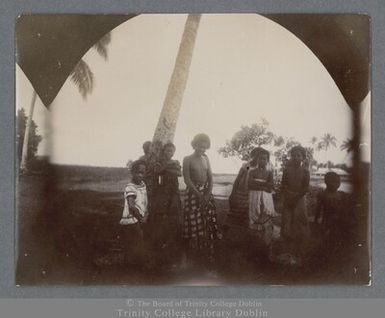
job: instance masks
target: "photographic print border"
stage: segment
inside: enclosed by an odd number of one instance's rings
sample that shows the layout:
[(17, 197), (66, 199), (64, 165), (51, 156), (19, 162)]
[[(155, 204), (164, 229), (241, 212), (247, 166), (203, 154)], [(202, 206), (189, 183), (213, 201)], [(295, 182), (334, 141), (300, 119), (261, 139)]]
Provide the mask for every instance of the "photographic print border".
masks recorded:
[[(66, 298), (81, 297), (85, 298), (94, 297), (120, 298), (131, 297), (173, 297), (213, 297), (217, 296), (224, 297), (297, 298), (379, 298), (385, 296), (384, 249), (381, 245), (384, 241), (384, 213), (381, 208), (384, 204), (384, 197), (379, 194), (383, 192), (384, 172), (380, 170), (384, 165), (384, 144), (380, 137), (383, 133), (383, 120), (385, 112), (380, 102), (385, 100), (385, 87), (380, 75), (384, 73), (384, 62), (379, 59), (384, 56), (385, 32), (381, 18), (384, 14), (385, 6), (379, 1), (357, 1), (351, 4), (344, 1), (263, 1), (134, 1), (110, 5), (110, 1), (97, 1), (98, 6), (95, 6), (95, 1), (68, 1), (58, 4), (47, 0), (24, 3), (13, 1), (2, 1), (1, 37), (4, 41), (0, 62), (2, 71), (0, 88), (1, 104), (0, 114), (1, 122), (0, 142), (1, 148), (1, 176), (0, 201), (2, 205), (0, 220), (1, 261), (0, 297), (9, 298), (50, 298), (55, 297)], [(17, 16), (22, 13), (85, 13), (89, 14), (106, 13), (134, 13), (178, 12), (251, 13), (366, 13), (371, 17), (372, 55), (372, 112), (376, 115), (372, 117), (372, 196), (371, 203), (372, 227), (372, 286), (296, 286), (274, 287), (261, 286), (213, 287), (62, 287), (18, 287), (14, 285), (15, 257), (14, 225), (15, 221), (15, 186), (14, 145), (15, 92), (14, 23)]]

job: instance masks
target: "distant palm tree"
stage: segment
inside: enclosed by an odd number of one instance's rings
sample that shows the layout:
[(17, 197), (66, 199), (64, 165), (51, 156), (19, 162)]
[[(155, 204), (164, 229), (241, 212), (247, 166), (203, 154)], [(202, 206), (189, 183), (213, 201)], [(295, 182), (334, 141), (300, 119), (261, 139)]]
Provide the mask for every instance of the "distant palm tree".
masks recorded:
[(340, 147), (340, 150), (344, 151), (345, 150), (346, 152), (346, 156), (345, 154), (344, 161), (345, 161), (349, 154), (354, 151), (355, 147), (353, 139), (350, 138), (346, 138), (342, 143)]
[(341, 150), (346, 150), (348, 154), (354, 150), (354, 146), (353, 139), (348, 138), (346, 139), (345, 139), (342, 143), (340, 147)]
[[(76, 65), (72, 71), (70, 75), (72, 80), (78, 88), (80, 93), (85, 100), (92, 91), (94, 84), (94, 75), (92, 71), (86, 62), (82, 58)], [(27, 120), (25, 132), (23, 140), (23, 144), (21, 160), (20, 167), (21, 172), (27, 172), (28, 146), (30, 131), (37, 95), (35, 89), (33, 92), (31, 104)], [(92, 47), (106, 60), (108, 56), (108, 52), (107, 47), (111, 40), (111, 33), (106, 34)]]
[(337, 141), (336, 137), (329, 133), (326, 133), (321, 139), (318, 145), (319, 150), (324, 150), (325, 152), (325, 161), (327, 162), (327, 166), (328, 170), (330, 168), (330, 164), (328, 160), (327, 159), (327, 153), (329, 148), (332, 147), (336, 147), (336, 143)]

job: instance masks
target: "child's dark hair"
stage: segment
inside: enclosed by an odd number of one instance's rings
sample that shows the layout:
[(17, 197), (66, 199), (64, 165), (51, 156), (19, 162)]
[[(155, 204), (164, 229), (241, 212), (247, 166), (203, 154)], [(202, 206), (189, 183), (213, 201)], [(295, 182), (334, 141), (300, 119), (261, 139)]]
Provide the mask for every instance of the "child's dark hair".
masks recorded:
[(172, 148), (175, 152), (176, 148), (176, 147), (173, 143), (169, 142), (165, 144), (162, 148), (162, 153), (164, 153), (164, 151), (168, 148)]
[(256, 155), (256, 158), (258, 158), (262, 155), (266, 155), (267, 157), (267, 161), (271, 160), (270, 159), (270, 155), (269, 151), (265, 150), (267, 149), (262, 148), (261, 147)]
[(193, 139), (191, 143), (192, 147), (195, 148), (197, 143), (202, 142), (208, 143), (207, 144), (209, 149), (211, 145), (210, 139), (208, 135), (203, 133), (199, 133), (201, 134), (197, 134)]
[(327, 172), (324, 177), (324, 180), (326, 184), (330, 182), (340, 182), (340, 177), (337, 173), (330, 171), (331, 172)]
[(306, 159), (306, 152), (305, 148), (299, 145), (292, 147), (290, 151), (290, 156), (293, 157), (294, 152), (300, 152), (303, 157), (303, 159)]
[(134, 161), (131, 165), (131, 169), (130, 167), (131, 172), (135, 172), (139, 171), (139, 167), (142, 165), (146, 167), (146, 163), (142, 160), (138, 160)]

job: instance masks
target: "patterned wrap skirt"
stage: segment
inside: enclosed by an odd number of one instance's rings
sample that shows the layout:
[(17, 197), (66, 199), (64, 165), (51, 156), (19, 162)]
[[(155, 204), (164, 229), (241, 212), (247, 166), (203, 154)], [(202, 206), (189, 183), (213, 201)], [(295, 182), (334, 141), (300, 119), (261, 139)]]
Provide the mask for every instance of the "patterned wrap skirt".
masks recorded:
[[(206, 206), (202, 207), (200, 205), (197, 196), (189, 189), (187, 189), (184, 204), (183, 238), (188, 242), (188, 250), (196, 252), (202, 257), (206, 256), (210, 258), (210, 260), (214, 257), (215, 243), (220, 236), (217, 221), (217, 216), (215, 202), (213, 197), (211, 194), (209, 201)], [(195, 185), (198, 191), (203, 195), (208, 188), (208, 184), (202, 185)]]
[(245, 190), (241, 188), (233, 190), (229, 198), (229, 202), (230, 210), (227, 216), (226, 222), (230, 225), (236, 225), (247, 226), (249, 222), (249, 193), (248, 189)]

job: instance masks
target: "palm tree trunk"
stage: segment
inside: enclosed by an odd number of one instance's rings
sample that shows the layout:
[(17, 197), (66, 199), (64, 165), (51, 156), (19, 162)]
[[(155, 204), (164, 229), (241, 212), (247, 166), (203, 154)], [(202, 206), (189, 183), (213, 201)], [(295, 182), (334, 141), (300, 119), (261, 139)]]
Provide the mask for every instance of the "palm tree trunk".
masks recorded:
[(24, 135), (22, 152), (21, 163), (20, 168), (21, 172), (27, 172), (28, 148), (29, 139), (30, 131), (35, 104), (37, 96), (37, 94), (35, 90), (33, 92), (29, 113), (29, 116), (28, 116)]
[(193, 51), (201, 16), (200, 14), (189, 14), (186, 22), (174, 68), (168, 88), (167, 92), (157, 126), (154, 133), (153, 142), (155, 144), (162, 144), (173, 141), (180, 109), (181, 107), (189, 73), (189, 69), (191, 64)]

